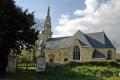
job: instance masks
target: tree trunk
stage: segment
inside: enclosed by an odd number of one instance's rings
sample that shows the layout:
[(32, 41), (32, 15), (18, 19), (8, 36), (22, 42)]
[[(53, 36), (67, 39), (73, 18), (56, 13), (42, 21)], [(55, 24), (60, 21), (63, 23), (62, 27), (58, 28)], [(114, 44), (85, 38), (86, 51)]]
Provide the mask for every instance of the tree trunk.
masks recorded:
[(3, 47), (0, 47), (0, 75), (4, 75), (6, 72), (6, 68), (8, 64), (8, 58), (9, 52), (9, 48), (5, 46), (1, 46)]
[(8, 58), (3, 56), (0, 56), (0, 76), (5, 74), (6, 73), (6, 69), (8, 62)]

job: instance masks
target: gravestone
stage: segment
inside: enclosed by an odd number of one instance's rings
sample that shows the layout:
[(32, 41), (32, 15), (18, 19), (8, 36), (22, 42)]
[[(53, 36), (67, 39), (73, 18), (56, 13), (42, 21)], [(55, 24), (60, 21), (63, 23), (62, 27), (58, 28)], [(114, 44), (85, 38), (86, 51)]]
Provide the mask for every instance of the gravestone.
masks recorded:
[(44, 72), (46, 68), (46, 64), (45, 57), (43, 56), (38, 56), (37, 59), (37, 63), (36, 72)]
[(16, 57), (13, 55), (9, 55), (8, 58), (8, 65), (6, 69), (7, 74), (8, 73), (11, 72), (13, 72), (11, 73), (16, 72)]

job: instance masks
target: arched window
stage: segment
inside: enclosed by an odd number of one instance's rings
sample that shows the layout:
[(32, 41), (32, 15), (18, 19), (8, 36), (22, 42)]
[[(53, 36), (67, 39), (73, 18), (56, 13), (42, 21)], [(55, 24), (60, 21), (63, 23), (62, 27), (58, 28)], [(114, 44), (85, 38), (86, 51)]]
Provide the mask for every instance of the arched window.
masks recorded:
[(109, 50), (107, 52), (107, 58), (109, 61), (112, 57), (112, 52), (113, 51)]
[(80, 60), (80, 48), (77, 46), (75, 46), (73, 50), (73, 60)]
[(52, 54), (50, 54), (49, 57), (49, 62), (51, 63), (55, 62), (54, 61), (55, 56)]

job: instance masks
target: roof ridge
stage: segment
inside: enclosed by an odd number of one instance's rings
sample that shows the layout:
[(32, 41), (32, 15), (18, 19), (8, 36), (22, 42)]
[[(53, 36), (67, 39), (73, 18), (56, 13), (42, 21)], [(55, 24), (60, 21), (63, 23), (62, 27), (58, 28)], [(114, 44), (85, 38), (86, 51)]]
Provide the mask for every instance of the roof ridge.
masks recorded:
[(106, 33), (104, 32), (94, 32), (92, 33), (85, 33), (88, 34), (93, 34), (102, 33)]
[(60, 38), (64, 38), (73, 37), (71, 36), (67, 36), (63, 37), (54, 37), (50, 39)]

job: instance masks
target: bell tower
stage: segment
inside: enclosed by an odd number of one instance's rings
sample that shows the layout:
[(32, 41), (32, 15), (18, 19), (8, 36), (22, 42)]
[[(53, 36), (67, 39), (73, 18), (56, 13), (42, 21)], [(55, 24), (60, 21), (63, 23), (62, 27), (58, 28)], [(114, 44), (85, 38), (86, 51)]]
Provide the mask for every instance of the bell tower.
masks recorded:
[(47, 15), (44, 23), (44, 28), (43, 33), (42, 31), (44, 41), (46, 41), (52, 37), (51, 25), (50, 12), (50, 7), (48, 7)]

